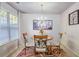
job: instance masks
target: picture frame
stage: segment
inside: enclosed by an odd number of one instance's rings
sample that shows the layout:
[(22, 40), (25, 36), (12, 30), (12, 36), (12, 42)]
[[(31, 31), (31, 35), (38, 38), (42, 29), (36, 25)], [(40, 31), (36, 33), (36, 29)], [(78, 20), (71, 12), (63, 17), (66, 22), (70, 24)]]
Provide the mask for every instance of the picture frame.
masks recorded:
[(77, 10), (69, 14), (69, 25), (74, 25), (79, 24), (79, 10)]
[(42, 29), (47, 30), (52, 30), (53, 24), (53, 20), (33, 20), (33, 30), (38, 30)]

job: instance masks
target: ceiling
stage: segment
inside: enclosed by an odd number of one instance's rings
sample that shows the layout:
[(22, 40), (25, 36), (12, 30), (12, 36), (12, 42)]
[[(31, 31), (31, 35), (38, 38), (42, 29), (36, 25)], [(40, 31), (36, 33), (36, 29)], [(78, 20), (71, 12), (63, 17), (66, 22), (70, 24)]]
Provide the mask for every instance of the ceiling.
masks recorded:
[[(39, 13), (52, 14), (59, 14), (63, 12), (64, 11), (73, 4), (75, 3), (73, 2), (9, 2), (8, 4), (17, 9), (18, 10), (19, 10), (24, 13)], [(41, 4), (43, 4), (43, 7), (41, 9)], [(42, 10), (43, 10), (43, 11), (42, 12)]]

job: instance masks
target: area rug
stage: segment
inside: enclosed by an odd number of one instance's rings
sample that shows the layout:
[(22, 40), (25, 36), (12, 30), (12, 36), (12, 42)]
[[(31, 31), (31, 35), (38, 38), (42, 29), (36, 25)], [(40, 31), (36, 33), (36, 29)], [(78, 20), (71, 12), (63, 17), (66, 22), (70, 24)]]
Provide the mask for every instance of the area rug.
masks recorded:
[(34, 51), (34, 47), (28, 47), (30, 48), (26, 48), (26, 54), (25, 52), (25, 48), (16, 56), (19, 57), (64, 57), (64, 52), (62, 48), (61, 51), (61, 52), (59, 56), (56, 52), (54, 54), (50, 55), (37, 54), (35, 55)]
[(28, 47), (30, 48), (26, 48), (26, 54), (25, 52), (25, 48), (16, 56), (18, 57), (30, 57), (35, 56), (34, 51), (34, 47)]

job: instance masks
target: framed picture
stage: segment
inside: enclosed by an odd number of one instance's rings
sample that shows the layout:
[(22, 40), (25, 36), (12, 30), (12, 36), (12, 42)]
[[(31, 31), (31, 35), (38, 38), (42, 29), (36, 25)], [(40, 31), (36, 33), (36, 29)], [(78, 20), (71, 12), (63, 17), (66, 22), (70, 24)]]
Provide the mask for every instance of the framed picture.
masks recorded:
[(51, 20), (33, 20), (33, 30), (38, 30), (42, 29), (47, 30), (52, 30), (53, 24), (52, 26), (53, 21)]
[(69, 14), (69, 25), (74, 25), (79, 24), (79, 10), (77, 10)]

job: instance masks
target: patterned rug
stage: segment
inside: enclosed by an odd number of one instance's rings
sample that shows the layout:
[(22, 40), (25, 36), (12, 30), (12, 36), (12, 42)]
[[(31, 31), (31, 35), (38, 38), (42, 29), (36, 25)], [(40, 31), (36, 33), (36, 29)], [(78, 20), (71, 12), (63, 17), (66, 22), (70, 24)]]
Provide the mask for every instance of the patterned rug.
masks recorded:
[(35, 56), (34, 51), (34, 47), (28, 47), (30, 48), (26, 48), (26, 54), (25, 52), (25, 48), (16, 56), (18, 57), (30, 57)]
[[(16, 56), (18, 57), (63, 57), (64, 56), (64, 52), (61, 48), (61, 50), (62, 54), (61, 52), (59, 56), (58, 56), (56, 52), (52, 55), (47, 55), (39, 54), (35, 55), (34, 51), (34, 47), (28, 47), (30, 48), (26, 48), (26, 54), (25, 52), (25, 48)], [(56, 53), (56, 54), (55, 55), (55, 53)]]
[(41, 54), (39, 54), (35, 55), (34, 51), (34, 47), (28, 47), (30, 48), (26, 48), (26, 54), (25, 52), (25, 48), (16, 56), (18, 57), (45, 57)]

